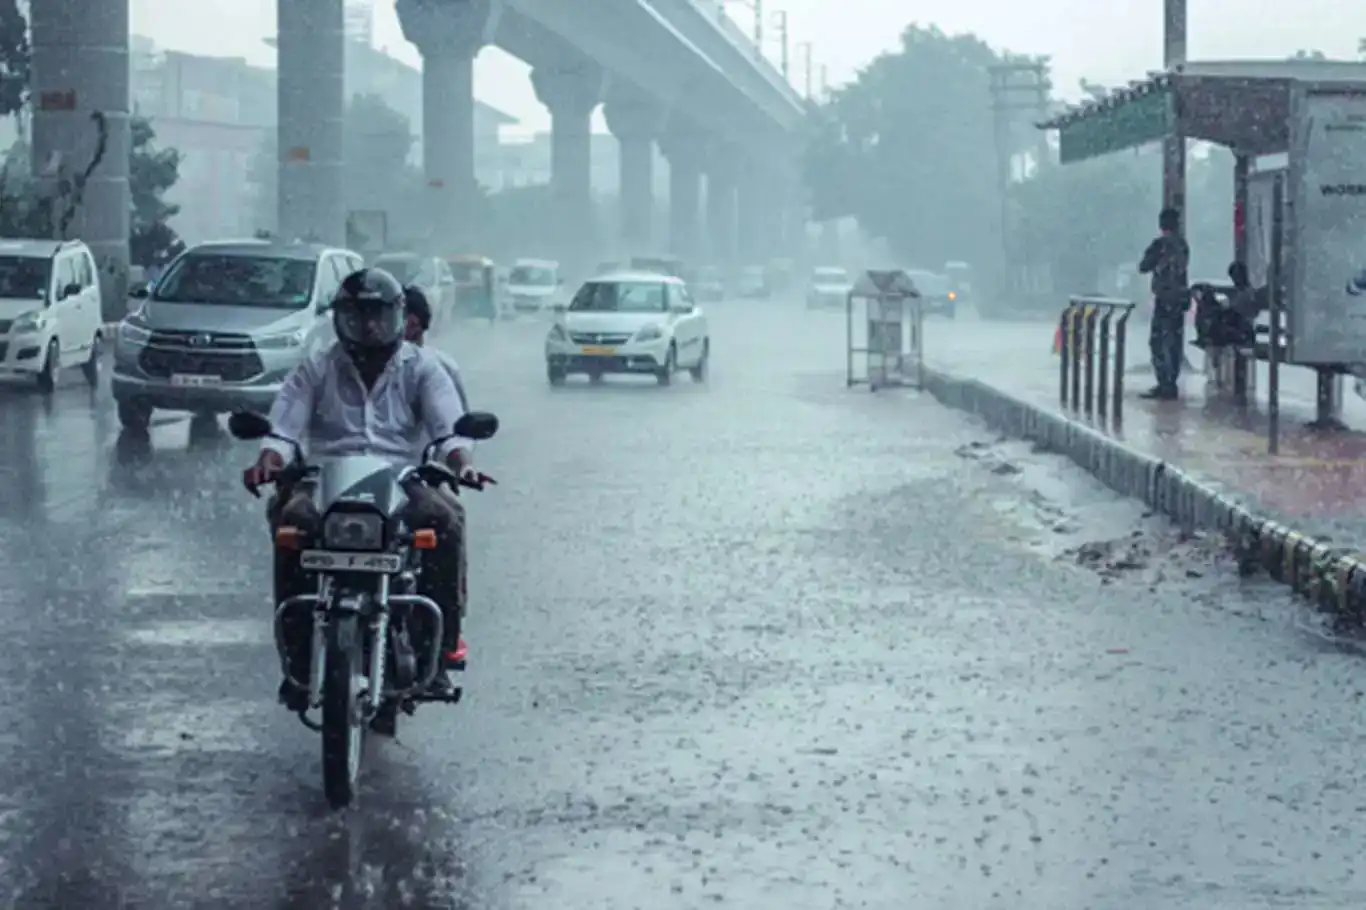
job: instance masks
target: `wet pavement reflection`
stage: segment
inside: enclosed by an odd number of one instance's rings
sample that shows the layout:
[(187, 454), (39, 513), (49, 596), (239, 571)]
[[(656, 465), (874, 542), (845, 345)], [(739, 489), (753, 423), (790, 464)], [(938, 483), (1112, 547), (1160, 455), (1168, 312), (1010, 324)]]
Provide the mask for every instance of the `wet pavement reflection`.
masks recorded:
[[(473, 542), (468, 697), (458, 708), (423, 707), (392, 742), (372, 742), (358, 808), (330, 814), (321, 798), (316, 737), (274, 704), (278, 667), (271, 644), (263, 506), (240, 490), (240, 469), (254, 454), (217, 427), (170, 414), (141, 439), (120, 434), (107, 396), (70, 385), (51, 398), (0, 389), (1, 679), (9, 695), (0, 706), (0, 898), (13, 907), (489, 908), (902, 907), (1363, 907), (1366, 897), (1355, 860), (1366, 840), (1358, 821), (1360, 658), (1309, 643), (1280, 618), (1281, 598), (1210, 571), (1114, 584), (1028, 547), (1007, 503), (1026, 496), (1014, 478), (956, 455), (984, 432), (926, 399), (843, 389), (842, 316), (779, 301), (712, 305), (714, 367), (709, 383), (545, 386), (538, 327), (526, 323), (462, 328), (444, 343), (462, 360), (476, 404), (502, 415), (504, 430), (478, 457), (501, 485), (467, 500)], [(967, 339), (989, 327), (943, 326)]]

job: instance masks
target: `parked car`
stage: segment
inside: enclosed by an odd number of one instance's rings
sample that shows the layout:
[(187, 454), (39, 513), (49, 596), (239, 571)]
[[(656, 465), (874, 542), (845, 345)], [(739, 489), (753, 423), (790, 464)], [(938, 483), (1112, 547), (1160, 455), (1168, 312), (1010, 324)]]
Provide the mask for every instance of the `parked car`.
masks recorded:
[(551, 309), (563, 285), (563, 280), (560, 275), (560, 265), (556, 260), (518, 259), (509, 271), (507, 291), (512, 309), (518, 314), (534, 314)]
[(83, 242), (24, 239), (0, 239), (0, 377), (34, 380), (42, 391), (53, 391), (62, 369), (80, 366), (91, 387), (98, 383), (103, 336), (102, 299), (96, 266), (90, 250)]
[(921, 295), (922, 311), (925, 315), (943, 315), (950, 319), (955, 319), (958, 300), (958, 294), (953, 288), (951, 280), (947, 276), (926, 270), (913, 270), (905, 271)]
[(724, 300), (726, 292), (724, 276), (719, 268), (708, 266), (704, 266), (698, 269), (695, 279), (691, 284), (694, 294), (699, 301), (706, 302), (718, 302)]
[(320, 245), (253, 240), (214, 242), (194, 246), (175, 259), (151, 289), (138, 292), (139, 308), (118, 324), (112, 390), (122, 425), (129, 430), (146, 430), (154, 409), (188, 411), (203, 416), (239, 410), (268, 411), (289, 372), (310, 353), (335, 340), (328, 309), (343, 278), (362, 266), (361, 256), (350, 250)]
[(949, 280), (953, 291), (957, 296), (957, 302), (962, 303), (970, 302), (972, 298), (972, 289), (973, 275), (971, 267), (968, 263), (960, 261), (947, 261), (944, 267), (944, 273)]
[(569, 374), (583, 374), (597, 382), (608, 374), (642, 374), (655, 376), (660, 385), (669, 385), (678, 369), (687, 369), (695, 381), (705, 381), (710, 349), (708, 322), (681, 279), (653, 272), (629, 271), (600, 276), (584, 283), (567, 307), (560, 307), (545, 342), (546, 372), (550, 385), (561, 385)]
[(820, 267), (813, 270), (810, 286), (807, 293), (807, 308), (845, 308), (853, 284), (847, 272), (843, 267)]
[(413, 284), (423, 289), (432, 308), (433, 328), (444, 326), (455, 315), (456, 299), (456, 281), (449, 264), (443, 258), (406, 252), (386, 252), (375, 258), (371, 265), (389, 272), (405, 285)]
[(764, 266), (748, 266), (742, 270), (739, 278), (737, 290), (740, 296), (747, 298), (767, 298), (772, 295), (767, 270)]

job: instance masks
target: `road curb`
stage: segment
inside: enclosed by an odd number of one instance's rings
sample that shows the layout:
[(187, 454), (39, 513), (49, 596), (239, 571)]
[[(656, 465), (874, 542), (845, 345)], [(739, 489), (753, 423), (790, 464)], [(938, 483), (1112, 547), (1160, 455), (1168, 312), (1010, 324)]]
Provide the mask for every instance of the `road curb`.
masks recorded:
[(1245, 566), (1261, 566), (1277, 581), (1291, 587), (1317, 609), (1338, 615), (1354, 624), (1366, 624), (1366, 556), (1300, 531), (1267, 514), (1235, 490), (1220, 489), (1216, 484), (1144, 454), (1082, 422), (1020, 400), (981, 381), (961, 378), (938, 370), (926, 370), (926, 390), (944, 405), (974, 414), (996, 430), (1066, 456), (1120, 494), (1138, 499), (1190, 531), (1197, 528), (1221, 533), (1230, 540)]

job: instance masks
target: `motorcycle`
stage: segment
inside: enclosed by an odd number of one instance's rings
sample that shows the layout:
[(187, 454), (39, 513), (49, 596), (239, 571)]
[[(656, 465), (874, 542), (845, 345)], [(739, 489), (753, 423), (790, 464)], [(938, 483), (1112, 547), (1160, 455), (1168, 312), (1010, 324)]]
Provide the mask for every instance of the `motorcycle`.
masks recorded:
[[(275, 639), (284, 670), (294, 684), (308, 693), (308, 708), (299, 715), (304, 724), (321, 734), (323, 791), (333, 809), (348, 806), (356, 796), (366, 730), (394, 736), (399, 711), (412, 715), (418, 703), (429, 701), (459, 702), (460, 689), (443, 696), (427, 694), (441, 667), (442, 611), (432, 599), (417, 593), (422, 551), (436, 548), (435, 531), (407, 528), (401, 517), (411, 484), (482, 489), (494, 480), (482, 474), (468, 481), (430, 457), (441, 445), (457, 437), (479, 441), (492, 438), (500, 427), (497, 416), (484, 412), (468, 412), (457, 421), (451, 434), (430, 442), (417, 465), (399, 467), (369, 454), (344, 456), (309, 465), (297, 441), (275, 434), (269, 419), (253, 412), (232, 413), (228, 424), (231, 435), (242, 440), (276, 439), (293, 448), (293, 458), (274, 482), (283, 489), (302, 483), (312, 485), (320, 519), (313, 530), (282, 526), (276, 530), (276, 546), (300, 550), (300, 568), (317, 576), (317, 593), (290, 597), (275, 606)], [(313, 619), (308, 680), (293, 677), (283, 636), (286, 616), (298, 610), (310, 611)], [(306, 713), (318, 709), (321, 722), (311, 722)]]

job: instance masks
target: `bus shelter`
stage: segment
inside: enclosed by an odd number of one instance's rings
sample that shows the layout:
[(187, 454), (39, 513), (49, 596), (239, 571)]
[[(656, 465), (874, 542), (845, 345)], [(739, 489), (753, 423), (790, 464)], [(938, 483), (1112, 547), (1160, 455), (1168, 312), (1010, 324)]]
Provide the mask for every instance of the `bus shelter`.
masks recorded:
[[(1357, 236), (1366, 216), (1366, 63), (1309, 60), (1193, 62), (1180, 64), (1106, 96), (1065, 111), (1038, 127), (1057, 131), (1061, 164), (1076, 162), (1174, 137), (1208, 142), (1228, 148), (1235, 155), (1232, 258), (1247, 265), (1254, 287), (1266, 287), (1271, 319), (1255, 346), (1229, 353), (1235, 356), (1269, 362), (1270, 449), (1275, 452), (1278, 408), (1278, 366), (1283, 363), (1314, 369), (1318, 376), (1318, 426), (1339, 426), (1343, 376), (1366, 364), (1366, 292), (1352, 292), (1358, 273), (1366, 284)], [(1180, 173), (1170, 198), (1184, 210), (1184, 173)], [(1256, 371), (1244, 368), (1228, 371), (1247, 384)], [(1247, 387), (1229, 389), (1237, 400), (1248, 401)]]

